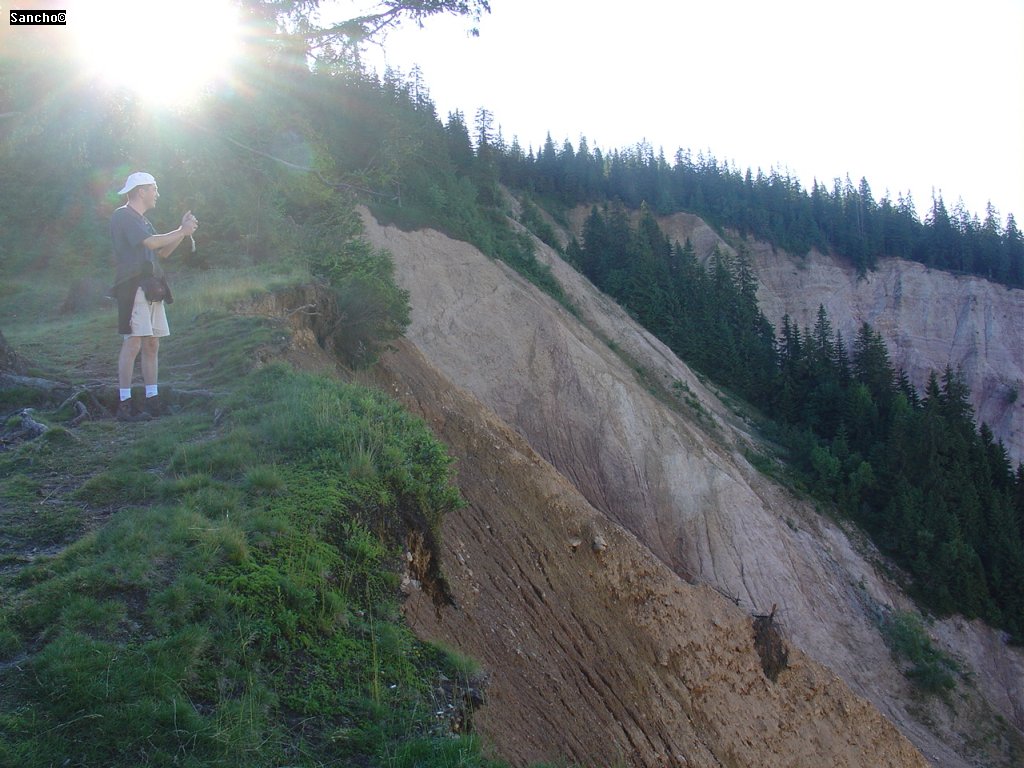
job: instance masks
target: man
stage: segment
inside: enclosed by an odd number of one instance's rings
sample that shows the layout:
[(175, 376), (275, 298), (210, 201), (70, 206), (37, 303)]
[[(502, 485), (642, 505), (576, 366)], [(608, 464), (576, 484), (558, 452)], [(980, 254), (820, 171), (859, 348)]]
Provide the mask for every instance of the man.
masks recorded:
[[(150, 419), (160, 413), (158, 382), (158, 354), (160, 338), (170, 334), (163, 300), (149, 301), (141, 287), (143, 280), (151, 276), (163, 276), (158, 259), (167, 258), (186, 237), (190, 237), (199, 225), (190, 210), (183, 215), (179, 229), (159, 235), (144, 214), (156, 207), (159, 196), (156, 178), (144, 171), (130, 174), (118, 195), (127, 195), (127, 203), (113, 212), (110, 222), (110, 229), (116, 266), (116, 278), (113, 293), (118, 305), (118, 330), (123, 339), (118, 364), (120, 399), (116, 418), (131, 421)], [(146, 405), (140, 412), (132, 409), (131, 386), (135, 362), (141, 350), (142, 373), (146, 389)]]

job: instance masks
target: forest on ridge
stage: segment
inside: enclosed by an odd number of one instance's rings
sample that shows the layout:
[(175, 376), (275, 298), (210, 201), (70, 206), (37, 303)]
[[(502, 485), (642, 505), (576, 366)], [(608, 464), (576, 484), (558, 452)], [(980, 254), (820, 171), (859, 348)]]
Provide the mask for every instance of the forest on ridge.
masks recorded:
[(796, 255), (806, 255), (812, 248), (847, 260), (862, 274), (874, 268), (881, 257), (897, 257), (916, 261), (937, 269), (980, 276), (1013, 287), (1024, 287), (1024, 239), (1012, 212), (1006, 215), (1005, 225), (993, 204), (988, 203), (983, 220), (958, 202), (951, 211), (940, 194), (928, 203), (922, 215), (911, 195), (876, 200), (866, 177), (854, 185), (849, 178), (833, 180), (831, 187), (815, 179), (808, 191), (790, 173), (736, 168), (710, 155), (679, 149), (671, 162), (647, 143), (603, 153), (581, 137), (576, 148), (566, 139), (558, 149), (549, 134), (535, 155), (531, 147), (525, 154), (515, 139), (509, 144), (492, 130), (494, 116), (481, 107), (476, 114), (476, 144), (496, 160), (503, 181), (566, 206), (601, 200), (617, 200), (634, 209), (645, 203), (660, 216), (681, 210), (697, 214), (717, 227), (762, 240)]

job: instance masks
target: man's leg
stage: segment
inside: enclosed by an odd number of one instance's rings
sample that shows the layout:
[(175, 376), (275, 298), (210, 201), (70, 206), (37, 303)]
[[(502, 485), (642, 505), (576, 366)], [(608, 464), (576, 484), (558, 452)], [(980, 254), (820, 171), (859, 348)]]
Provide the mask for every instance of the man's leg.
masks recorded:
[(118, 372), (119, 386), (121, 390), (130, 389), (134, 370), (135, 361), (142, 346), (142, 338), (135, 336), (129, 336), (124, 338), (119, 357), (118, 366)]
[(135, 361), (142, 346), (142, 338), (137, 336), (129, 336), (124, 338), (118, 361), (119, 400), (120, 400), (116, 415), (119, 420), (128, 421), (136, 421), (139, 417), (132, 411), (131, 386), (133, 376)]
[(154, 336), (141, 337), (141, 342), (142, 360), (141, 365), (144, 382), (147, 387), (155, 387), (158, 382), (158, 362), (159, 338)]
[(152, 418), (163, 415), (165, 411), (162, 405), (157, 384), (158, 380), (158, 363), (159, 337), (150, 336), (143, 338), (141, 351), (142, 355), (142, 368), (143, 376), (146, 387), (144, 413)]

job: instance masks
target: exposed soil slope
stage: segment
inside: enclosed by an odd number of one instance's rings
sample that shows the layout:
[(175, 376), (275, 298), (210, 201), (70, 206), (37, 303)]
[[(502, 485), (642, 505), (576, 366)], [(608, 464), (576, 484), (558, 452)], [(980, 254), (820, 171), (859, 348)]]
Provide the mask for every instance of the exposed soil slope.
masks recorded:
[(788, 666), (773, 683), (763, 673), (750, 616), (708, 587), (688, 585), (634, 537), (593, 508), (572, 485), (472, 395), (454, 386), (404, 341), (375, 371), (377, 382), (426, 418), (457, 459), (458, 483), (469, 505), (446, 520), (443, 533), (443, 563), (456, 606), (438, 608), (428, 594), (414, 589), (406, 604), (407, 617), (418, 632), (445, 642), (480, 660), (490, 676), (487, 700), (475, 717), (475, 726), (504, 757), (516, 762), (567, 761), (584, 765), (677, 766), (883, 766), (924, 766), (926, 762), (886, 719), (826, 669), (792, 649)]
[[(869, 699), (938, 765), (968, 766), (979, 749), (969, 743), (977, 730), (977, 711), (947, 713), (942, 705), (915, 702), (878, 629), (879, 614), (908, 605), (898, 590), (881, 578), (844, 531), (750, 467), (741, 449), (751, 441), (741, 421), (678, 360), (548, 249), (539, 246), (579, 312), (575, 317), (506, 268), (469, 246), (432, 231), (405, 233), (365, 217), (369, 238), (394, 254), (399, 282), (412, 294), (412, 321), (407, 337), (448, 380), (471, 393), (515, 430), (608, 520), (629, 531), (661, 563), (690, 584), (702, 584), (736, 598), (744, 612), (768, 612), (774, 604), (794, 644), (842, 677), (855, 691)], [(976, 697), (983, 715), (988, 702), (1020, 726), (1023, 675), (984, 674), (976, 676), (994, 689)], [(983, 637), (998, 659), (991, 669), (1024, 671), (1022, 656), (994, 641), (984, 628), (963, 625), (946, 639), (975, 644)], [(495, 547), (511, 545), (504, 537), (494, 539)]]

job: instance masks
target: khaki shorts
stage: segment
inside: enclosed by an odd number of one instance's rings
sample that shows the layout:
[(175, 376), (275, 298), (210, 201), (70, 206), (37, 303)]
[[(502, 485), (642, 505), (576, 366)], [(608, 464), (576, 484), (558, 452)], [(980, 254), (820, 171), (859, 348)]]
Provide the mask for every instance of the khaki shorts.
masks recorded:
[(142, 288), (137, 288), (130, 320), (131, 333), (126, 335), (143, 337), (148, 336), (161, 337), (168, 336), (170, 332), (163, 301), (151, 302), (147, 301)]

